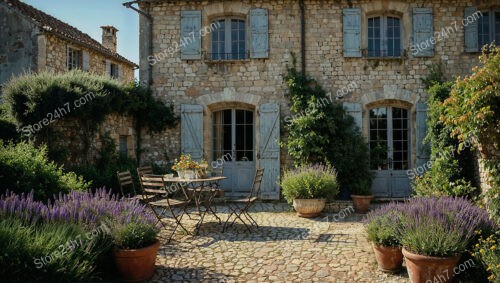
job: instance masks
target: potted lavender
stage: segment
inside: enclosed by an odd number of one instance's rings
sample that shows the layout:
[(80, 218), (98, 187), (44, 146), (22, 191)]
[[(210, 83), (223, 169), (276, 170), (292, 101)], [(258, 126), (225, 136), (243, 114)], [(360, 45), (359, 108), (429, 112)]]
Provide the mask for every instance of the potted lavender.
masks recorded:
[(315, 217), (319, 215), (325, 206), (327, 198), (337, 195), (339, 191), (338, 187), (336, 170), (332, 167), (319, 164), (314, 165), (303, 165), (294, 169), (285, 171), (281, 183), (283, 190), (283, 194), (285, 198), (289, 203), (293, 203), (293, 206), (299, 217)]
[(400, 271), (402, 267), (403, 257), (400, 239), (402, 211), (404, 207), (404, 203), (390, 203), (379, 208), (367, 214), (364, 220), (368, 239), (372, 244), (375, 256), (380, 270), (384, 272), (393, 273)]
[(409, 275), (412, 282), (434, 282), (435, 278), (443, 278), (442, 274), (448, 274), (443, 282), (450, 282), (454, 276), (454, 269), (457, 265), (462, 254), (473, 241), (475, 236), (474, 230), (493, 230), (494, 224), (489, 220), (487, 212), (475, 206), (463, 198), (452, 197), (413, 198), (406, 202), (404, 207), (400, 231), (404, 254)]

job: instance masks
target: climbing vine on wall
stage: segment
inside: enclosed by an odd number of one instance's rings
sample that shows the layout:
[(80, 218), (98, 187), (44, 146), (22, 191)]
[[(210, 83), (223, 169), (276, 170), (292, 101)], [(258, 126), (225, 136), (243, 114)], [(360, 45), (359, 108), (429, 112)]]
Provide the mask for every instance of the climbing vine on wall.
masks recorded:
[(117, 81), (104, 76), (100, 76), (77, 70), (69, 72), (60, 74), (49, 73), (29, 74), (15, 78), (8, 82), (4, 88), (5, 101), (17, 123), (19, 129), (23, 136), (34, 140), (38, 143), (48, 143), (49, 151), (57, 149), (61, 142), (61, 134), (55, 126), (58, 120), (74, 121), (78, 127), (75, 131), (83, 146), (81, 154), (89, 161), (89, 152), (93, 138), (106, 116), (113, 113), (133, 117), (137, 132), (140, 133), (143, 127), (155, 132), (161, 131), (167, 127), (175, 125), (177, 118), (174, 114), (172, 105), (166, 105), (153, 97), (150, 90), (136, 83), (124, 85)]

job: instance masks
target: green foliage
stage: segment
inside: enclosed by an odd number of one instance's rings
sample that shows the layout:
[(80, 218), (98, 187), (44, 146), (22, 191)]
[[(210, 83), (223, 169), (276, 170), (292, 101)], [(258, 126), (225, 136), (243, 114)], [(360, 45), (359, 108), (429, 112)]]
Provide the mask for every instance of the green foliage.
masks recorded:
[[(134, 119), (136, 124), (136, 131), (146, 126), (151, 131), (162, 131), (165, 127), (174, 125), (177, 119), (173, 112), (173, 105), (167, 106), (153, 98), (150, 90), (136, 83), (124, 85), (110, 78), (76, 70), (60, 74), (46, 73), (30, 74), (12, 79), (4, 87), (5, 100), (12, 112), (12, 116), (16, 119), (17, 124), (25, 135), (32, 136), (39, 143), (46, 143), (51, 151), (54, 147), (50, 145), (60, 143), (60, 137), (55, 130), (57, 122), (53, 123), (43, 124), (44, 119), (49, 122), (64, 118), (75, 122), (78, 128), (79, 138), (84, 145), (80, 153), (86, 159), (94, 135), (107, 115), (114, 113), (131, 115)], [(37, 124), (42, 126), (38, 132), (30, 130), (30, 126)]]
[(20, 139), (20, 135), (16, 128), (15, 119), (9, 115), (9, 112), (8, 105), (3, 103), (0, 103), (0, 140), (8, 141), (12, 141), (16, 142)]
[[(101, 137), (102, 146), (100, 150), (99, 155), (94, 165), (87, 165), (77, 166), (73, 168), (73, 171), (82, 176), (86, 180), (91, 181), (92, 186), (96, 188), (104, 187), (113, 189), (117, 193), (119, 193), (119, 184), (117, 179), (116, 172), (121, 172), (129, 170), (134, 178), (134, 184), (136, 192), (140, 191), (140, 187), (137, 175), (136, 174), (137, 162), (129, 157), (117, 153), (115, 142), (108, 136), (106, 135)], [(124, 194), (134, 194), (130, 186), (124, 187)]]
[(473, 68), (473, 72), (470, 76), (463, 79), (458, 78), (451, 92), (450, 97), (443, 102), (444, 111), (441, 119), (451, 130), (451, 134), (457, 137), (461, 141), (460, 148), (464, 147), (464, 142), (471, 139), (477, 140), (483, 144), (496, 145), (496, 149), (500, 143), (500, 53), (500, 47), (491, 47), (489, 52), (483, 54), (480, 58), (481, 66)]
[(423, 167), (429, 165), (424, 175), (416, 178), (413, 184), (413, 191), (416, 196), (440, 196), (444, 195), (453, 196), (463, 196), (472, 197), (475, 190), (473, 186), (474, 178), (474, 167), (473, 156), (471, 152), (471, 141), (467, 144), (468, 146), (459, 151), (459, 141), (455, 138), (451, 136), (451, 130), (440, 119), (446, 109), (443, 105), (443, 101), (449, 97), (453, 84), (452, 82), (443, 82), (442, 75), (439, 67), (433, 66), (427, 79), (423, 79), (424, 83), (429, 86), (428, 91), (430, 96), (427, 102), (429, 107), (427, 123), (428, 127), (428, 133), (424, 141), (430, 145), (430, 162)]
[(0, 171), (3, 176), (0, 180), (0, 193), (3, 194), (7, 189), (17, 193), (28, 193), (33, 190), (35, 199), (44, 201), (61, 192), (66, 193), (72, 190), (77, 190), (81, 191), (86, 190), (89, 184), (85, 183), (83, 179), (72, 172), (64, 173), (62, 168), (54, 163), (49, 161), (47, 157), (47, 151), (45, 146), (37, 148), (32, 144), (24, 142), (15, 145), (11, 143), (5, 144), (0, 141)]
[[(499, 282), (500, 278), (500, 231), (496, 231), (496, 233), (489, 235), (481, 235), (477, 243), (474, 247), (472, 254), (478, 262), (482, 263), (489, 275), (488, 280), (492, 282)], [(478, 233), (482, 233), (479, 230)]]
[(365, 191), (370, 188), (372, 177), (369, 165), (369, 156), (368, 147), (355, 123), (353, 118), (346, 114), (341, 104), (332, 100), (331, 95), (328, 99), (322, 87), (312, 78), (302, 75), (294, 66), (289, 68), (285, 80), (289, 90), (290, 108), (294, 115), (285, 118), (285, 128), (288, 133), (287, 140), (281, 144), (295, 160), (296, 165), (319, 163), (330, 163), (337, 169), (339, 182), (342, 188), (352, 191)]
[(365, 228), (367, 233), (368, 240), (378, 245), (389, 247), (396, 247), (401, 245), (400, 240), (400, 236), (399, 232), (400, 228), (397, 223), (394, 223), (394, 218), (389, 215), (383, 215), (373, 219), (367, 224)]
[[(0, 275), (3, 280), (15, 282), (25, 281), (36, 282), (71, 282), (88, 280), (95, 276), (95, 260), (111, 247), (111, 241), (102, 237), (95, 237), (89, 240), (84, 236), (86, 231), (74, 224), (45, 223), (34, 226), (27, 226), (19, 220), (9, 218), (0, 220)], [(74, 243), (80, 243), (78, 247)]]
[(115, 246), (120, 249), (138, 249), (150, 246), (157, 241), (157, 236), (159, 232), (158, 228), (148, 224), (144, 224), (132, 222), (127, 224), (121, 225), (116, 225), (112, 230), (112, 236)]
[(331, 198), (338, 194), (338, 187), (337, 176), (335, 170), (329, 166), (315, 165), (313, 166), (303, 165), (295, 169), (285, 171), (281, 182), (281, 186), (283, 189), (283, 194), (286, 200), (290, 203), (295, 199), (310, 199)]

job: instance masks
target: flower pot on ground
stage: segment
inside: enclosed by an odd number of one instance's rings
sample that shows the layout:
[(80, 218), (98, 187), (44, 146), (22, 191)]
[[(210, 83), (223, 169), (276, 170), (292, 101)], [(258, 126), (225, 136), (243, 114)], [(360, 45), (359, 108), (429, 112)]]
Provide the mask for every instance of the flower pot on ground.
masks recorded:
[(147, 247), (139, 249), (119, 249), (117, 248), (113, 250), (113, 254), (117, 268), (125, 282), (139, 282), (146, 281), (154, 275), (156, 257), (161, 243), (157, 240), (155, 243)]
[(285, 171), (280, 185), (283, 189), (283, 194), (285, 198), (289, 203), (293, 203), (294, 208), (297, 212), (298, 216), (305, 217), (317, 217), (325, 207), (326, 198), (333, 197), (339, 193), (336, 170), (332, 167), (319, 164), (315, 165), (302, 165), (294, 169)]
[(425, 198), (413, 198), (406, 202), (402, 211), (400, 234), (401, 234), (401, 241), (409, 275), (412, 282), (450, 282), (454, 276), (454, 269), (457, 265), (461, 256), (474, 242), (476, 230), (492, 231), (496, 228), (489, 218), (487, 212), (475, 206), (465, 199), (456, 197), (427, 197)]
[(123, 280), (127, 282), (140, 282), (145, 281), (153, 276), (155, 269), (155, 264), (157, 252), (160, 246), (160, 242), (156, 239), (159, 231), (160, 230), (156, 227), (156, 223), (150, 219), (145, 219), (141, 221), (115, 225), (112, 233), (112, 237), (115, 244), (113, 252), (114, 260), (118, 270)]
[(320, 215), (326, 204), (326, 199), (294, 199), (293, 202), (293, 206), (296, 211), (298, 216), (307, 218), (316, 217)]
[(403, 248), (402, 252), (406, 260), (406, 264), (409, 276), (412, 282), (417, 283), (424, 282), (439, 282), (443, 283), (452, 282), (454, 275), (454, 269), (459, 263), (461, 255), (457, 255), (446, 257), (436, 257), (421, 255), (410, 252)]
[(404, 203), (390, 203), (379, 208), (371, 212), (364, 218), (365, 228), (368, 239), (372, 244), (373, 250), (380, 270), (384, 272), (393, 273), (399, 272), (402, 268), (403, 258), (402, 250), (400, 240), (401, 216)]
[(352, 193), (351, 197), (353, 201), (354, 207), (356, 213), (366, 213), (369, 209), (370, 204), (374, 197), (373, 197), (371, 189), (371, 179), (367, 178), (363, 180), (359, 180), (355, 183), (351, 184)]

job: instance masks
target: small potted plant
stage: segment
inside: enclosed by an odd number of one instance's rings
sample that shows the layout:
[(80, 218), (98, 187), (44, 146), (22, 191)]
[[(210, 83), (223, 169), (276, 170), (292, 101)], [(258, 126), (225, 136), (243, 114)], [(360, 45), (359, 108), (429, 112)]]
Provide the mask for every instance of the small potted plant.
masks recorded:
[(371, 190), (371, 177), (369, 180), (368, 178), (363, 180), (359, 180), (355, 183), (351, 184), (352, 193), (351, 197), (353, 201), (354, 207), (356, 213), (366, 213), (369, 209), (370, 204), (374, 197)]
[(403, 203), (390, 203), (379, 208), (367, 214), (364, 220), (368, 239), (372, 244), (375, 256), (380, 270), (384, 272), (393, 273), (399, 272), (402, 268), (403, 258), (402, 249), (400, 239), (402, 207)]
[(293, 206), (299, 217), (315, 217), (319, 215), (325, 206), (327, 198), (336, 196), (339, 191), (336, 172), (333, 167), (319, 164), (314, 165), (303, 165), (294, 169), (285, 171), (280, 185), (283, 189), (283, 194), (285, 198), (289, 203), (293, 203)]
[(150, 221), (151, 217), (148, 221), (134, 221), (127, 223), (121, 223), (113, 225), (111, 236), (115, 246), (113, 250), (113, 256), (118, 270), (123, 280), (127, 282), (142, 282), (147, 280), (153, 276), (155, 269), (156, 256), (160, 246), (160, 242), (157, 238), (159, 231), (155, 221)]
[[(452, 281), (455, 274), (454, 270), (465, 250), (475, 242), (475, 230), (494, 231), (494, 225), (489, 218), (487, 212), (475, 206), (465, 199), (456, 197), (433, 197), (431, 198), (413, 198), (405, 203), (401, 229), (401, 242), (403, 246), (403, 253), (410, 278), (412, 282), (433, 282), (437, 278), (444, 283)], [(442, 276), (445, 274), (450, 276)]]

